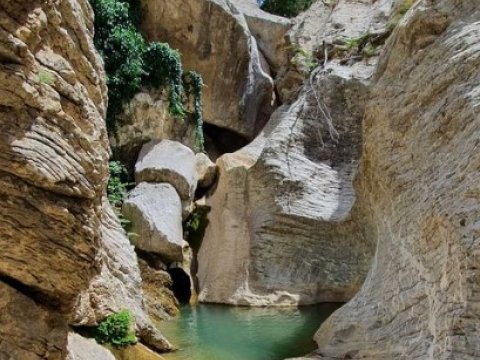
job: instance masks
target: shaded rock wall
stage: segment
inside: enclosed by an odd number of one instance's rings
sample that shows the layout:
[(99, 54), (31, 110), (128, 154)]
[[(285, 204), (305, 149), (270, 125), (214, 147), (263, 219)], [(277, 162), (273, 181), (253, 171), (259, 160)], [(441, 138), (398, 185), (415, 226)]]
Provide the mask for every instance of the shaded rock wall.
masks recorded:
[[(39, 334), (58, 331), (66, 336), (66, 321), (73, 325), (94, 325), (112, 312), (127, 308), (134, 312), (141, 339), (156, 349), (167, 349), (171, 347), (153, 326), (145, 314), (137, 259), (132, 247), (106, 199), (107, 162), (109, 155), (108, 141), (104, 123), (106, 100), (105, 76), (101, 61), (93, 46), (93, 13), (87, 0), (36, 1), (21, 2), (6, 0), (0, 4), (0, 174), (0, 274), (2, 280), (22, 291), (27, 300), (19, 300), (17, 304), (4, 304), (10, 313), (23, 311), (22, 304), (29, 301), (34, 304), (30, 327), (42, 329)], [(54, 345), (56, 353), (47, 354), (32, 350), (43, 358), (63, 357), (65, 342)], [(10, 352), (8, 334), (3, 332), (0, 339), (0, 352)], [(1, 317), (1, 328), (11, 329), (10, 317)], [(56, 321), (44, 320), (50, 316), (54, 318), (62, 317), (62, 330)], [(12, 342), (23, 348), (19, 337)], [(36, 359), (29, 356), (17, 355), (23, 359)], [(4, 290), (5, 295), (17, 290)], [(40, 339), (42, 345), (50, 340)]]
[(388, 51), (382, 59), (370, 102), (367, 108), (364, 132), (364, 149), (358, 191), (371, 210), (371, 225), (376, 228), (377, 251), (367, 279), (357, 296), (337, 312), (323, 325), (315, 336), (320, 349), (312, 357), (330, 359), (346, 358), (393, 359), (475, 359), (480, 356), (478, 323), (479, 319), (479, 228), (478, 219), (480, 215), (478, 180), (480, 164), (478, 148), (480, 91), (480, 49), (478, 41), (480, 33), (480, 9), (475, 1), (420, 1), (407, 13), (387, 45)]

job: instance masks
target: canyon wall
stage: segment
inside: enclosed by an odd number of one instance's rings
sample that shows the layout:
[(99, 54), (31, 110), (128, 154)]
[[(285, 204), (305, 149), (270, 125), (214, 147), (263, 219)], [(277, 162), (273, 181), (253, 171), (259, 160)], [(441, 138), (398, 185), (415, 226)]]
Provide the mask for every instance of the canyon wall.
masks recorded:
[(0, 150), (0, 196), (2, 203), (0, 210), (0, 281), (1, 285), (0, 352), (2, 359), (58, 359), (66, 357), (67, 325), (95, 325), (108, 314), (126, 308), (133, 310), (141, 339), (158, 350), (169, 349), (170, 345), (153, 326), (144, 311), (140, 274), (135, 253), (106, 200), (105, 190), (109, 149), (104, 120), (107, 101), (105, 79), (102, 63), (93, 45), (93, 13), (87, 0), (37, 1), (20, 2), (7, 0), (0, 3)]
[(325, 322), (315, 336), (320, 349), (308, 358), (323, 359), (476, 359), (480, 357), (479, 336), (479, 242), (480, 190), (478, 183), (480, 164), (479, 146), (480, 118), (480, 44), (480, 8), (475, 1), (444, 0), (434, 1), (418, 1), (401, 21), (388, 43), (381, 60), (366, 112), (363, 134), (364, 144), (357, 190), (370, 212), (369, 225), (375, 229), (376, 251), (370, 271), (360, 293)]

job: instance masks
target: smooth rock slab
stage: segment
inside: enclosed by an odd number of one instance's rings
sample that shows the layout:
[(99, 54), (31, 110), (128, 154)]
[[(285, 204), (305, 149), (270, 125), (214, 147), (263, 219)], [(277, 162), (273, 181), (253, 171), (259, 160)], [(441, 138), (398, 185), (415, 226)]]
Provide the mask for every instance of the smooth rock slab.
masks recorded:
[(137, 162), (135, 166), (135, 179), (137, 183), (145, 182), (168, 183), (174, 187), (182, 200), (192, 199), (196, 187), (197, 181), (195, 173), (196, 163), (196, 158), (194, 152), (189, 148), (178, 142), (167, 140), (152, 140), (143, 146)]
[(67, 356), (66, 360), (115, 360), (115, 356), (107, 349), (101, 345), (97, 343), (94, 339), (89, 339), (82, 336), (78, 334), (71, 332), (68, 335)]
[(129, 198), (125, 202), (123, 206), (123, 213), (126, 218), (132, 222), (131, 231), (135, 234), (132, 238), (132, 241), (136, 247), (142, 250), (158, 254), (167, 262), (182, 261), (183, 258), (182, 253), (183, 231), (182, 226), (182, 205), (179, 197), (173, 186), (165, 183), (159, 184), (144, 183), (139, 184), (130, 194)]

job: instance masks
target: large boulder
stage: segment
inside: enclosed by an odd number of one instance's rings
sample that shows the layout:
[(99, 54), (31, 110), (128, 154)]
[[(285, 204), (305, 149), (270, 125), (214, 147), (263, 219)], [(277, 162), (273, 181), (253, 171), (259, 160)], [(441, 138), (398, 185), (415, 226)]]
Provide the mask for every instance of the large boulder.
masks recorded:
[(361, 127), (365, 102), (368, 92), (361, 82), (334, 76), (319, 75), (312, 87), (305, 87), (301, 97), (294, 105), (279, 108), (261, 133), (251, 144), (232, 154), (227, 154), (218, 159), (219, 179), (214, 192), (206, 201), (211, 210), (208, 216), (209, 223), (198, 256), (199, 301), (256, 305), (310, 304), (324, 301), (347, 301), (358, 291), (368, 270), (373, 249), (368, 233), (360, 224), (354, 204), (356, 198), (353, 186), (362, 144)]
[(123, 214), (125, 218), (131, 221), (132, 241), (136, 247), (142, 250), (160, 255), (167, 263), (178, 261), (182, 261), (183, 234), (182, 223), (182, 205), (179, 197), (174, 187), (168, 183), (155, 184), (142, 182), (134, 188), (125, 202), (122, 209)]
[(124, 105), (123, 112), (117, 116), (118, 127), (109, 134), (110, 141), (110, 145), (115, 156), (130, 168), (133, 168), (139, 153), (143, 145), (151, 140), (166, 139), (177, 141), (195, 150), (195, 123), (190, 119), (175, 118), (169, 113), (167, 95), (164, 89), (160, 90), (148, 89), (143, 89), (135, 95), (131, 101)]
[(198, 180), (198, 186), (200, 187), (207, 188), (212, 185), (215, 180), (217, 172), (217, 167), (215, 163), (213, 163), (207, 155), (203, 153), (197, 153), (196, 156), (196, 176)]
[(230, 0), (182, 0), (178, 1), (164, 0), (141, 0), (143, 11), (142, 31), (148, 40), (168, 42), (172, 47), (180, 51), (184, 68), (194, 70), (201, 74), (206, 85), (203, 90), (204, 116), (206, 122), (235, 131), (247, 138), (253, 138), (265, 123), (272, 110), (271, 105), (273, 97), (273, 82), (268, 73), (268, 66), (258, 48), (256, 40), (250, 31), (244, 16)]
[(321, 328), (315, 337), (320, 349), (314, 358), (387, 359), (476, 359), (480, 357), (479, 307), (480, 277), (479, 245), (480, 191), (479, 184), (480, 154), (478, 150), (480, 87), (480, 48), (479, 44), (480, 28), (478, 3), (471, 1), (418, 1), (404, 17), (389, 43), (389, 48), (382, 59), (371, 101), (367, 108), (364, 133), (364, 153), (358, 186), (359, 196), (370, 211), (369, 224), (376, 229), (373, 240), (378, 243), (375, 257), (365, 284), (354, 299), (335, 313)]
[(167, 140), (152, 140), (143, 146), (135, 167), (135, 179), (137, 183), (146, 182), (163, 183), (168, 183), (174, 187), (182, 200), (192, 200), (197, 184), (196, 171), (196, 158), (194, 152), (189, 148), (178, 142)]

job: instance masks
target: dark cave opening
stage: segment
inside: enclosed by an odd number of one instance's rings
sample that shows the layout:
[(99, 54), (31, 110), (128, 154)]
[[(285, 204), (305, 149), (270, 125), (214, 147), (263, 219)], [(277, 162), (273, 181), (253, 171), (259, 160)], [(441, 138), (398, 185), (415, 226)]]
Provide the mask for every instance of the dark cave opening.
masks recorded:
[(178, 301), (182, 304), (188, 304), (192, 295), (191, 290), (191, 283), (189, 275), (181, 268), (171, 268), (167, 270), (171, 277), (172, 281), (172, 285), (171, 289)]
[(249, 140), (234, 131), (219, 127), (205, 122), (203, 127), (205, 138), (205, 149), (210, 158), (214, 161), (220, 156), (226, 153), (232, 153), (247, 145), (249, 142)]

